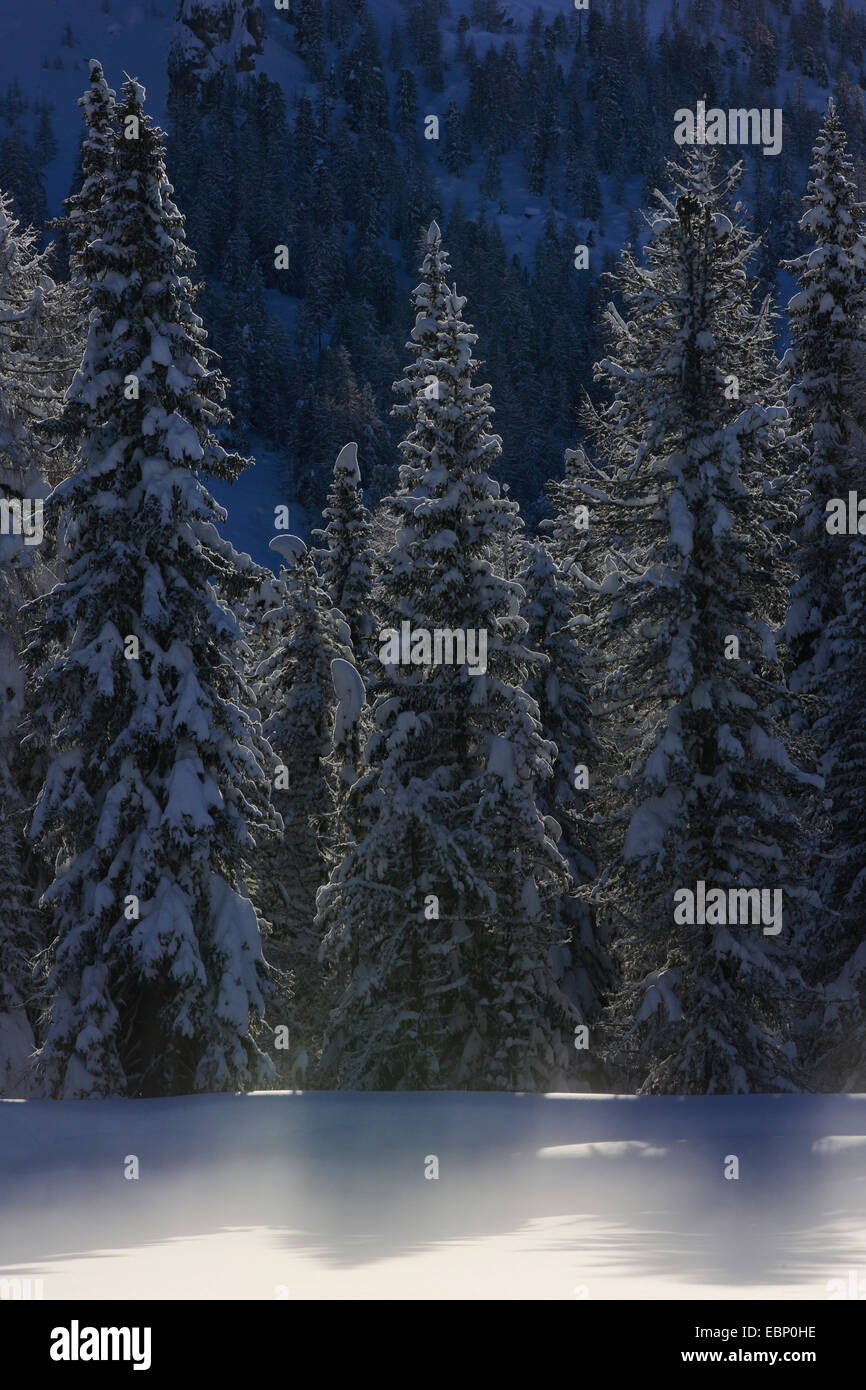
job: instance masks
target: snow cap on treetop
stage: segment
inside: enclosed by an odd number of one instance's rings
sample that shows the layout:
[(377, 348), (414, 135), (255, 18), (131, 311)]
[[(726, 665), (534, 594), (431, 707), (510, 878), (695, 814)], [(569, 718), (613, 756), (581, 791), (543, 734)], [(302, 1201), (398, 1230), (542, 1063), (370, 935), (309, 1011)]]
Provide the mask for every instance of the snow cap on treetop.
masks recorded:
[(306, 546), (303, 540), (295, 535), (283, 534), (274, 537), (269, 543), (269, 548), (277, 552), (286, 562), (290, 567), (306, 554)]
[(143, 106), (146, 98), (146, 89), (139, 79), (132, 77), (124, 70), (124, 90), (127, 96), (132, 96), (136, 103)]
[(335, 719), (334, 737), (337, 744), (345, 741), (349, 736), (362, 711), (366, 695), (364, 681), (353, 664), (342, 658), (333, 658), (330, 668), (332, 680), (338, 703)]
[(437, 223), (434, 219), (430, 225), (427, 235), (428, 243), (434, 243), (441, 240), (441, 231)]
[(342, 447), (338, 455), (335, 464), (335, 472), (340, 472), (352, 476), (360, 482), (360, 473), (357, 455), (357, 442), (351, 442)]
[(89, 86), (78, 99), (77, 104), (89, 112), (93, 106), (94, 102), (98, 102), (100, 98), (107, 99), (111, 103), (115, 100), (116, 92), (108, 85), (101, 62), (96, 58), (90, 58), (89, 63)]

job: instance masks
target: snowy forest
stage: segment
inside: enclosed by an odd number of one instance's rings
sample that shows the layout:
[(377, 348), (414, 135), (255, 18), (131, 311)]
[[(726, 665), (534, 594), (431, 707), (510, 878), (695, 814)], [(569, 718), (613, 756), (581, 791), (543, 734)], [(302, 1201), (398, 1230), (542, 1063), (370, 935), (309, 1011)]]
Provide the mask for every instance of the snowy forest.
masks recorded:
[[(866, 6), (846, 0), (544, 0), (183, 0), (167, 15), (154, 0), (127, 32), (104, 0), (78, 32), (75, 13), (0, 59), (0, 439), (0, 1097), (66, 1100), (260, 1090), (591, 1092), (675, 1096), (866, 1091), (866, 658)], [(750, 140), (674, 139), (681, 114), (781, 117), (781, 149)]]

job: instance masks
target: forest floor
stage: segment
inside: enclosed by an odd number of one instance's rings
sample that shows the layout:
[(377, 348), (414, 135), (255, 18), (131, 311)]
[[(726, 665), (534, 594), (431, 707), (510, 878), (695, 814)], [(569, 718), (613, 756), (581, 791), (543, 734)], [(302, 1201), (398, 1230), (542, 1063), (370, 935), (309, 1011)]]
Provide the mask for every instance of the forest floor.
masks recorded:
[(0, 1102), (0, 1279), (40, 1279), (43, 1298), (290, 1299), (821, 1299), (866, 1296), (866, 1095), (659, 1098), (455, 1093), (269, 1093), (138, 1101)]

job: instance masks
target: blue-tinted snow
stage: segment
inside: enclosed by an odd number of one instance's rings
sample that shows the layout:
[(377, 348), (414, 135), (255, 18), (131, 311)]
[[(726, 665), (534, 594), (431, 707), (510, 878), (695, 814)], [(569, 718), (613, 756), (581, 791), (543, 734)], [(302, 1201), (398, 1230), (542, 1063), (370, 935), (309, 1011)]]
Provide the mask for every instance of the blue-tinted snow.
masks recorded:
[[(0, 1277), (42, 1277), (45, 1298), (573, 1298), (832, 1298), (866, 1276), (866, 1096), (780, 1096), (657, 1098), (438, 1093), (263, 1093), (144, 1101), (0, 1102)], [(139, 1180), (122, 1177), (126, 1155), (139, 1157)], [(433, 1155), (439, 1159), (438, 1180), (423, 1177)], [(724, 1178), (733, 1156), (739, 1161), (739, 1179)]]

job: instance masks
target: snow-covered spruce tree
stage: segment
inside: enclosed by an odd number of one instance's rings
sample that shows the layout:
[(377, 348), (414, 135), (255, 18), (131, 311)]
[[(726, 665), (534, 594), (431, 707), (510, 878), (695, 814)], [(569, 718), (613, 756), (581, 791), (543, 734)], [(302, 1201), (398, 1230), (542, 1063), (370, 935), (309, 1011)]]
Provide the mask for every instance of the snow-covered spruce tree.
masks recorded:
[[(428, 232), (422, 282), (414, 292), (413, 362), (395, 388), (401, 401), (394, 412), (407, 423), (399, 487), (389, 503), (399, 519), (394, 547), (382, 568), (380, 598), (388, 629), (380, 632), (381, 676), (374, 690), (361, 774), (350, 791), (348, 811), (357, 842), (319, 893), (319, 921), (325, 933), (324, 954), (351, 972), (344, 994), (329, 1017), (321, 1069), (322, 1080), (360, 1089), (423, 1088), (536, 1089), (565, 1084), (575, 1057), (573, 1031), (580, 1017), (555, 982), (550, 960), (554, 937), (549, 898), (567, 887), (567, 868), (536, 805), (536, 785), (551, 773), (552, 746), (541, 737), (536, 704), (521, 686), (532, 659), (523, 641), (527, 623), (519, 616), (520, 586), (495, 572), (488, 558), (519, 525), (516, 505), (504, 497), (488, 470), (500, 452), (500, 439), (489, 433), (489, 386), (473, 384), (475, 335), (461, 314), (465, 301), (447, 282), (450, 267), (435, 222)], [(486, 660), (460, 661), (458, 638), (486, 642)], [(437, 630), (454, 642), (449, 663), (444, 637), (438, 663), (433, 642)]]
[[(40, 497), (46, 496), (45, 480), (53, 484), (69, 472), (68, 450), (39, 427), (64, 395), (82, 355), (83, 337), (77, 318), (77, 301), (68, 284), (55, 282), (50, 273), (51, 251), (38, 251), (38, 233), (32, 228), (22, 228), (12, 212), (10, 199), (0, 189), (0, 370), (2, 374), (0, 401), (0, 447), (5, 486), (16, 495), (25, 495), (26, 488), (35, 486), (38, 478), (44, 480)], [(40, 545), (40, 555), (45, 556), (46, 548)]]
[(64, 450), (52, 447), (35, 426), (56, 407), (73, 371), (70, 355), (77, 339), (69, 320), (67, 288), (55, 284), (47, 270), (47, 255), (36, 249), (36, 232), (22, 229), (12, 213), (9, 199), (0, 191), (0, 510), (0, 803), (4, 809), (0, 831), (0, 1094), (19, 1094), (24, 1082), (25, 1061), (33, 1051), (35, 1002), (29, 964), (42, 945), (38, 910), (39, 870), (25, 842), (24, 827), (38, 772), (31, 758), (22, 753), (20, 724), (26, 712), (25, 673), (20, 656), (26, 640), (20, 611), (23, 605), (48, 587), (53, 580), (51, 542), (41, 509), (49, 489), (46, 474), (63, 475), (67, 462)]
[(800, 285), (789, 305), (792, 344), (784, 360), (790, 377), (789, 406), (806, 442), (803, 495), (795, 534), (798, 574), (786, 628), (792, 655), (792, 687), (805, 695), (806, 727), (817, 746), (826, 780), (826, 809), (830, 832), (823, 852), (813, 858), (815, 876), (829, 910), (816, 920), (811, 937), (809, 978), (827, 987), (826, 1012), (814, 1033), (813, 1080), (823, 1088), (846, 1089), (862, 1085), (866, 1052), (866, 954), (860, 898), (866, 870), (866, 841), (862, 828), (862, 785), (866, 766), (858, 716), (866, 696), (861, 656), (864, 566), (862, 537), (849, 535), (832, 521), (832, 502), (840, 501), (847, 516), (849, 493), (862, 489), (866, 415), (862, 399), (866, 368), (862, 329), (866, 312), (866, 227), (840, 117), (831, 99), (817, 143), (800, 226), (814, 244), (790, 266)]
[(863, 779), (866, 774), (866, 664), (863, 648), (863, 632), (866, 619), (866, 536), (837, 536), (838, 545), (850, 547), (846, 558), (840, 613), (829, 622), (827, 637), (828, 671), (834, 672), (820, 728), (833, 752), (826, 780), (832, 836), (829, 870), (823, 876), (823, 892), (833, 911), (818, 922), (814, 935), (812, 976), (823, 984), (824, 1014), (815, 1032), (812, 1054), (812, 1082), (816, 1089), (838, 1092), (859, 1092), (866, 1088), (866, 933), (864, 929), (863, 892), (866, 881), (866, 834), (863, 827)]
[(548, 535), (548, 548), (556, 564), (563, 569), (567, 569), (571, 562), (584, 550), (589, 534), (589, 510), (584, 493), (578, 486), (578, 480), (586, 472), (586, 458), (584, 449), (566, 449), (564, 475), (562, 479), (548, 482), (546, 490), (553, 512), (552, 518), (542, 521), (540, 528)]
[(19, 413), (18, 381), (10, 381), (21, 356), (22, 330), (21, 322), (36, 287), (30, 275), (22, 285), (21, 270), (38, 268), (23, 261), (8, 198), (0, 194), (0, 507), (4, 508), (0, 536), (0, 801), (3, 811), (0, 833), (0, 1097), (13, 1097), (26, 1094), (35, 1042), (33, 1010), (30, 1006), (30, 962), (41, 945), (35, 899), (39, 896), (23, 837), (26, 802), (26, 772), (21, 760), (19, 726), (23, 716), (25, 676), (19, 656), (23, 645), (18, 614), (23, 602), (38, 591), (42, 566), (35, 527), (29, 537), (11, 530), (17, 506), (20, 529), (23, 504), (32, 527), (32, 504), (41, 505), (47, 489), (44, 478), (33, 465), (27, 449), (27, 423)]
[(44, 895), (56, 935), (52, 1014), (37, 1066), (44, 1094), (61, 1097), (168, 1094), (249, 1086), (270, 1070), (250, 1038), (250, 1016), (262, 1008), (260, 921), (240, 879), (239, 866), (269, 822), (270, 757), (242, 671), (240, 631), (228, 602), (245, 594), (258, 576), (218, 533), (224, 515), (207, 492), (201, 475), (233, 479), (245, 461), (223, 450), (213, 432), (225, 418), (223, 380), (213, 365), (187, 271), (194, 265), (165, 173), (161, 134), (144, 114), (142, 86), (128, 79), (118, 114), (123, 132), (104, 206), (104, 251), (114, 268), (89, 286), (89, 333), (84, 361), (69, 390), (64, 415), (80, 442), (76, 471), (51, 496), (62, 514), (65, 579), (25, 610), (36, 631), (26, 655), (33, 677), (29, 742), (52, 759), (31, 820), (31, 836), (53, 859), (56, 874)]
[[(785, 615), (788, 572), (782, 545), (795, 513), (786, 488), (798, 460), (781, 394), (769, 304), (752, 308), (749, 263), (754, 250), (733, 197), (741, 167), (720, 174), (711, 154), (695, 150), (682, 167), (671, 166), (672, 197), (660, 196), (642, 266), (626, 251), (613, 278), (625, 310), (608, 309), (610, 354), (595, 370), (614, 398), (592, 421), (599, 458), (584, 488), (608, 555), (597, 573), (593, 644), (602, 675), (597, 694), (600, 715), (623, 759), (612, 771), (605, 866), (593, 899), (611, 914), (625, 982), (609, 1008), (613, 1058), (642, 1092), (711, 1094), (793, 1089), (798, 1083), (798, 1064), (789, 1034), (803, 919), (821, 906), (804, 883), (803, 805), (820, 779), (798, 769), (782, 714), (786, 700), (774, 635)], [(781, 890), (782, 931), (766, 935), (761, 924), (731, 924), (714, 894), (702, 926), (677, 890), (690, 890), (697, 905), (700, 882), (708, 890)]]
[(270, 545), (286, 559), (275, 584), (282, 601), (268, 607), (262, 617), (262, 643), (267, 652), (256, 671), (255, 688), (265, 734), (278, 760), (274, 805), (282, 817), (283, 836), (265, 845), (256, 860), (257, 902), (270, 925), (268, 959), (291, 980), (290, 998), (286, 1000), (279, 1019), (289, 1027), (290, 1047), (282, 1052), (289, 1073), (280, 1079), (293, 1082), (306, 1076), (306, 1063), (320, 1043), (327, 995), (325, 974), (318, 960), (320, 937), (314, 926), (317, 890), (327, 877), (328, 848), (335, 811), (333, 784), (325, 761), (331, 751), (336, 700), (330, 668), (334, 659), (353, 660), (348, 626), (320, 583), (312, 558), (300, 538), (281, 534)]
[(85, 119), (85, 132), (80, 149), (81, 184), (78, 191), (64, 200), (66, 214), (51, 225), (62, 228), (66, 236), (69, 253), (70, 276), (83, 290), (89, 280), (95, 279), (101, 268), (102, 209), (112, 174), (117, 136), (115, 91), (109, 87), (100, 62), (91, 58), (89, 68), (89, 87), (79, 100)]
[(834, 687), (834, 674), (829, 667), (828, 626), (842, 609), (842, 577), (849, 553), (843, 538), (828, 533), (826, 504), (833, 498), (843, 498), (861, 482), (866, 412), (863, 403), (863, 323), (866, 312), (866, 234), (863, 205), (858, 201), (852, 161), (846, 150), (845, 134), (832, 99), (815, 146), (800, 227), (811, 243), (805, 253), (785, 266), (797, 277), (799, 287), (788, 306), (792, 343), (783, 362), (789, 374), (788, 402), (794, 424), (803, 431), (807, 448), (803, 495), (796, 528), (797, 576), (786, 626), (792, 665), (791, 689), (813, 697), (810, 727), (817, 732), (825, 702)]
[(374, 621), (370, 610), (373, 566), (370, 517), (363, 501), (356, 443), (349, 443), (341, 449), (335, 462), (333, 481), (323, 513), (327, 525), (311, 534), (324, 545), (314, 552), (324, 587), (333, 606), (340, 610), (348, 623), (356, 659), (366, 670), (374, 659)]
[[(542, 658), (526, 679), (526, 690), (537, 703), (544, 737), (556, 745), (552, 777), (540, 785), (536, 796), (539, 810), (561, 829), (557, 844), (574, 884), (587, 884), (597, 877), (588, 821), (590, 777), (594, 780), (601, 761), (599, 745), (591, 726), (588, 698), (587, 656), (581, 642), (581, 631), (588, 619), (580, 610), (581, 599), (544, 544), (536, 541), (526, 544), (519, 577), (526, 594), (520, 609), (528, 625), (526, 644)], [(603, 997), (611, 983), (611, 967), (605, 948), (596, 940), (594, 916), (587, 903), (566, 892), (555, 902), (554, 911), (560, 942), (555, 953), (557, 972), (566, 992), (587, 1020), (597, 1017)]]
[[(33, 1057), (36, 1045), (36, 1022), (32, 986), (33, 960), (42, 943), (33, 870), (25, 856), (23, 830), (25, 812), (15, 767), (9, 767), (8, 745), (14, 726), (8, 718), (10, 701), (4, 701), (4, 719), (0, 729), (0, 738), (4, 746), (0, 756), (0, 796), (4, 810), (3, 824), (0, 828), (0, 891), (3, 897), (0, 912), (0, 1072), (0, 1098), (18, 1098), (28, 1094), (31, 1086)], [(0, 658), (5, 672), (8, 658), (6, 634), (0, 631)]]

